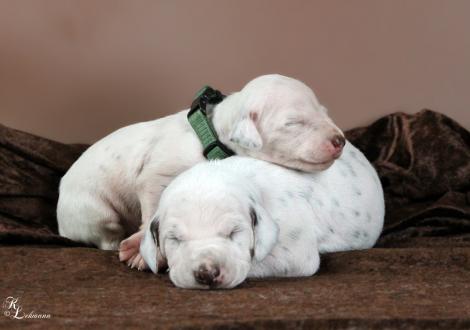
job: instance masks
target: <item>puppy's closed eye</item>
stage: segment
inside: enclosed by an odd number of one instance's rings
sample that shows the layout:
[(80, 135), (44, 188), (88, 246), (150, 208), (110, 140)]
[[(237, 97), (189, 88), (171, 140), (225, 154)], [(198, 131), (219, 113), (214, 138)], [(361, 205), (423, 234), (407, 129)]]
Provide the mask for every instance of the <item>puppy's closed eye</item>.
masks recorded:
[(182, 238), (174, 234), (169, 234), (167, 237), (168, 242), (172, 243), (173, 244), (180, 244), (183, 240)]
[(234, 227), (226, 237), (227, 238), (231, 240), (235, 240), (233, 239), (235, 238), (237, 234), (241, 232), (241, 228), (237, 226), (238, 227)]
[(307, 123), (305, 121), (301, 120), (294, 120), (292, 121), (288, 121), (283, 125), (286, 127), (294, 127), (303, 126)]

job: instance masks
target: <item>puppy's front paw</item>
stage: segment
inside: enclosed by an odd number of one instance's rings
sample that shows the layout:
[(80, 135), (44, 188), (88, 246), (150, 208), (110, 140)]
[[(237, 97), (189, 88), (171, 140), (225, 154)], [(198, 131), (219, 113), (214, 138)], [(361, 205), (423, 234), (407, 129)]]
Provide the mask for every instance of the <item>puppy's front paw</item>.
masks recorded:
[(126, 262), (128, 266), (132, 268), (136, 268), (139, 270), (144, 270), (148, 268), (147, 264), (145, 262), (139, 252), (140, 244), (143, 237), (143, 231), (139, 231), (128, 238), (124, 240), (120, 243), (119, 252), (119, 258), (121, 262)]
[(129, 261), (128, 259), (127, 265), (132, 268), (136, 268), (140, 271), (142, 271), (148, 269), (148, 267), (140, 253), (137, 253), (139, 254), (133, 256)]

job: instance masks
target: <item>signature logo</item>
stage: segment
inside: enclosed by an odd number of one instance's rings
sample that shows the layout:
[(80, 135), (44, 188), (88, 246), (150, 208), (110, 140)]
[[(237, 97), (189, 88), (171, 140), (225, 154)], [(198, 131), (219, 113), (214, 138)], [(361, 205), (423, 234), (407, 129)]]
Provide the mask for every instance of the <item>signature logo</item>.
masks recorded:
[(24, 312), (18, 297), (8, 296), (4, 301), (2, 306), (3, 308), (3, 315), (12, 319), (51, 319), (51, 314), (37, 313), (35, 311), (31, 311), (28, 313)]

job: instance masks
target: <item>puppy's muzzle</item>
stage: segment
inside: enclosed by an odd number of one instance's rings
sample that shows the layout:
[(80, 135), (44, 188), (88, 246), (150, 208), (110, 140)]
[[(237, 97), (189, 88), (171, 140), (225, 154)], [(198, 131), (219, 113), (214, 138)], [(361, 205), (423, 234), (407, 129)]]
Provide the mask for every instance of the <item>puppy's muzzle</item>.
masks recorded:
[(197, 270), (193, 272), (196, 282), (203, 285), (214, 286), (218, 285), (218, 278), (220, 274), (220, 269), (218, 265), (216, 264), (203, 264), (199, 266)]

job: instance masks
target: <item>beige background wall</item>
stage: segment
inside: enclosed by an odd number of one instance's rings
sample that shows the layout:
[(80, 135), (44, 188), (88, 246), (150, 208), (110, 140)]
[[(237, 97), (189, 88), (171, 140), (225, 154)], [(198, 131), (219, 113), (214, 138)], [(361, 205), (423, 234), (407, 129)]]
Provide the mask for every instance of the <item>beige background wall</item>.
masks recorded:
[(84, 0), (16, 1), (0, 0), (0, 123), (66, 142), (91, 142), (117, 128), (134, 122), (152, 119), (187, 107), (194, 93), (201, 85), (208, 83), (226, 92), (237, 90), (247, 81), (260, 74), (276, 72), (300, 78), (312, 87), (340, 126), (345, 129), (368, 123), (382, 115), (395, 111), (415, 112), (426, 107), (444, 112), (470, 129), (470, 0), (364, 0), (348, 1), (330, 0), (314, 1), (210, 0), (126, 1)]

